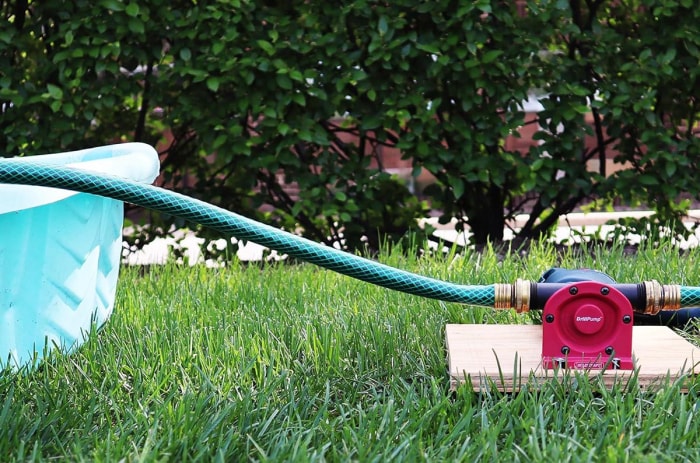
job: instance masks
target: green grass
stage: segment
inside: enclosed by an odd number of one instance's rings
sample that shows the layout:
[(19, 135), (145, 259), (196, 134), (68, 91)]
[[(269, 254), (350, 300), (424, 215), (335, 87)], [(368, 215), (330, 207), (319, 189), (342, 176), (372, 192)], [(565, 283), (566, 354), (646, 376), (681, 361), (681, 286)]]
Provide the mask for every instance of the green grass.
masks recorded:
[[(577, 381), (567, 385), (553, 381), (509, 395), (494, 391), (475, 395), (468, 386), (450, 393), (444, 341), (445, 323), (533, 323), (532, 317), (422, 299), (378, 288), (308, 265), (277, 265), (265, 267), (235, 265), (219, 270), (170, 266), (152, 268), (141, 277), (137, 268), (125, 268), (121, 274), (115, 313), (105, 327), (73, 355), (55, 355), (32, 373), (0, 373), (0, 460), (139, 461), (327, 460), (332, 461), (544, 461), (698, 461), (700, 379), (687, 378), (674, 383), (662, 382), (648, 391), (632, 382), (609, 390), (593, 382)], [(455, 258), (416, 258), (390, 252), (379, 257), (383, 262), (422, 274), (464, 283), (513, 282), (517, 277), (535, 279), (550, 266), (598, 268), (625, 282), (649, 279), (692, 285), (700, 284), (697, 250), (683, 256), (669, 246), (643, 249), (635, 256), (623, 256), (622, 249), (594, 249), (558, 255), (552, 247), (536, 245), (525, 258), (514, 253), (502, 258), (492, 251)], [(686, 335), (697, 341), (693, 328)]]

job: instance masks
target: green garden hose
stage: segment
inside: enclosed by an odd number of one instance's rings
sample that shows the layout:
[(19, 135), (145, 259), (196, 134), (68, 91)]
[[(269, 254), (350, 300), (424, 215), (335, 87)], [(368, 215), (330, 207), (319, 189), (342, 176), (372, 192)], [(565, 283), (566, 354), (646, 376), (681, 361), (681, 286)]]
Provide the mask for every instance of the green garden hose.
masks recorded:
[[(422, 276), (401, 270), (302, 238), (193, 198), (154, 186), (135, 182), (121, 178), (72, 168), (49, 166), (7, 159), (0, 161), (0, 183), (18, 184), (51, 187), (88, 193), (120, 200), (175, 216), (237, 238), (254, 242), (288, 255), (372, 284), (419, 296), (470, 305), (500, 308), (515, 308), (518, 312), (532, 309), (541, 309), (549, 296), (559, 287), (555, 284), (533, 283), (519, 280), (514, 284), (460, 285)], [(637, 284), (617, 285), (631, 301), (636, 311), (651, 314), (664, 310), (675, 310), (700, 304), (700, 288), (675, 285), (661, 285), (656, 282), (645, 282)]]
[(421, 276), (404, 271), (305, 239), (212, 205), (165, 189), (116, 177), (88, 172), (72, 168), (47, 166), (9, 160), (0, 160), (0, 183), (22, 184), (66, 189), (108, 197), (169, 214), (243, 240), (248, 240), (275, 250), (351, 277), (391, 289), (425, 297), (473, 305), (494, 306), (495, 285), (480, 286), (476, 285), (459, 285)]

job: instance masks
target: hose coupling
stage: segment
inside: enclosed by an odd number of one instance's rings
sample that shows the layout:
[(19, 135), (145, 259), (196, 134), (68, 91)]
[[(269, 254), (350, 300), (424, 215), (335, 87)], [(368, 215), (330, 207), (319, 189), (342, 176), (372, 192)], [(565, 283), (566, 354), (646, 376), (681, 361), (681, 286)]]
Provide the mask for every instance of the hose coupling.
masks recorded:
[(646, 305), (643, 314), (655, 315), (662, 311), (674, 311), (680, 309), (680, 285), (661, 285), (657, 280), (643, 281), (646, 297)]
[(499, 309), (507, 309), (511, 308), (515, 309), (517, 313), (527, 312), (530, 308), (530, 301), (531, 283), (526, 280), (519, 279), (513, 284), (495, 284), (495, 293), (494, 308)]

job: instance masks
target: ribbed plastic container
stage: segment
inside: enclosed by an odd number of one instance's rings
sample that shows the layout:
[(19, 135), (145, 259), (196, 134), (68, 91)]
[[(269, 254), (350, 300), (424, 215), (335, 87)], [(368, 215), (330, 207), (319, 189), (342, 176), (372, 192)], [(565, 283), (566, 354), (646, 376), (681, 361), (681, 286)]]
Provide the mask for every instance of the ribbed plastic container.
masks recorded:
[[(0, 184), (0, 368), (31, 366), (55, 348), (70, 352), (84, 342), (92, 327), (100, 327), (113, 311), (122, 247), (123, 205), (121, 201), (80, 193), (42, 187)], [(152, 183), (160, 169), (156, 151), (148, 145), (140, 143), (127, 143), (71, 152), (22, 158), (20, 162), (62, 165), (119, 176), (146, 183)]]

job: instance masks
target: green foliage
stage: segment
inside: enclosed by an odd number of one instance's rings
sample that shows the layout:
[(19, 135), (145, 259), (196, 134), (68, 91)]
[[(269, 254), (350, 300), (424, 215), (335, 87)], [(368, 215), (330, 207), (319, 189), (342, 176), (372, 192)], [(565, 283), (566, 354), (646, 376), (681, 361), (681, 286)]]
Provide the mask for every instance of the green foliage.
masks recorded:
[[(0, 32), (0, 147), (4, 155), (29, 154), (78, 148), (132, 139), (158, 145), (162, 155), (162, 184), (329, 244), (376, 249), (384, 233), (392, 242), (416, 230), (415, 219), (425, 215), (428, 207), (383, 168), (383, 151), (396, 148), (413, 163), (414, 173), (429, 172), (437, 181), (424, 192), (446, 220), (456, 216), (458, 227), (470, 226), (476, 242), (501, 239), (506, 219), (525, 211), (532, 216), (520, 232), (521, 237), (545, 236), (560, 216), (595, 198), (655, 206), (660, 221), (679, 220), (689, 203), (676, 204), (679, 197), (696, 198), (700, 191), (693, 178), (699, 157), (696, 129), (700, 41), (698, 9), (688, 0), (636, 0), (631, 2), (546, 0), (525, 2), (526, 15), (517, 10), (523, 3), (509, 1), (399, 0), (387, 3), (364, 0), (350, 2), (144, 1), (101, 0), (97, 2), (54, 0), (32, 3), (18, 0), (1, 5), (5, 25)], [(532, 95), (540, 95), (543, 108), (536, 120), (538, 145), (523, 154), (504, 142), (525, 124), (522, 102)], [(183, 224), (168, 218), (163, 228)], [(614, 173), (605, 159), (615, 156)]]
[[(531, 156), (532, 167), (542, 159), (536, 170), (547, 169), (547, 174), (532, 186), (535, 190), (544, 192), (533, 206), (534, 215), (550, 207), (555, 213), (550, 216), (553, 220), (585, 199), (594, 198), (614, 199), (628, 204), (641, 203), (656, 209), (655, 223), (671, 223), (675, 234), (683, 235), (688, 232), (680, 223), (691, 202), (679, 201), (682, 197), (697, 198), (699, 191), (691, 173), (698, 167), (700, 143), (695, 134), (699, 107), (696, 100), (699, 92), (697, 63), (700, 58), (700, 31), (697, 25), (700, 14), (691, 2), (645, 0), (633, 2), (569, 2), (565, 8), (556, 8), (562, 2), (537, 2), (534, 19), (543, 20), (539, 30), (554, 37), (546, 53), (538, 54), (535, 62), (542, 88), (549, 96), (542, 100), (545, 108), (539, 115), (540, 125), (545, 129), (537, 135), (542, 142), (532, 153), (548, 153), (548, 157)], [(545, 187), (557, 174), (560, 188)], [(593, 138), (592, 147), (586, 149), (584, 142), (586, 136)], [(613, 173), (604, 161), (613, 157)], [(537, 229), (532, 219), (526, 228)]]
[(525, 44), (513, 2), (471, 2), (435, 1), (431, 2), (397, 1), (385, 5), (363, 2), (351, 11), (353, 38), (365, 60), (357, 60), (362, 67), (368, 99), (376, 96), (381, 105), (373, 105), (367, 117), (378, 113), (383, 116), (381, 123), (387, 138), (401, 148), (405, 156), (413, 159), (414, 166), (424, 169), (434, 175), (438, 182), (427, 191), (446, 221), (456, 216), (460, 227), (467, 221), (472, 227), (477, 242), (484, 242), (489, 235), (496, 239), (502, 238), (505, 217), (500, 212), (522, 183), (519, 155), (503, 149), (503, 139), (523, 122), (517, 103), (526, 98), (529, 85), (510, 65), (528, 60), (529, 45)]
[[(259, 208), (266, 204), (274, 206), (274, 212), (265, 216), (266, 221), (289, 230), (298, 230), (315, 240), (352, 249), (368, 246), (376, 250), (383, 235), (392, 240), (400, 239), (410, 230), (417, 232), (416, 218), (425, 214), (425, 206), (410, 195), (404, 186), (381, 169), (370, 167), (371, 160), (378, 157), (380, 142), (368, 126), (335, 116), (357, 109), (347, 102), (347, 95), (353, 93), (360, 72), (354, 62), (350, 43), (337, 36), (338, 9), (299, 1), (282, 5), (220, 4), (216, 7), (195, 5), (190, 7), (187, 14), (172, 18), (172, 27), (180, 31), (193, 31), (172, 41), (170, 51), (174, 64), (159, 74), (159, 88), (171, 81), (179, 82), (181, 86), (167, 98), (158, 100), (171, 126), (190, 136), (196, 136), (197, 157), (192, 152), (168, 150), (164, 166), (177, 184), (187, 172), (198, 180), (190, 192), (228, 208), (259, 216)], [(297, 185), (297, 194), (290, 193), (289, 185)], [(217, 153), (208, 159), (200, 155)]]

